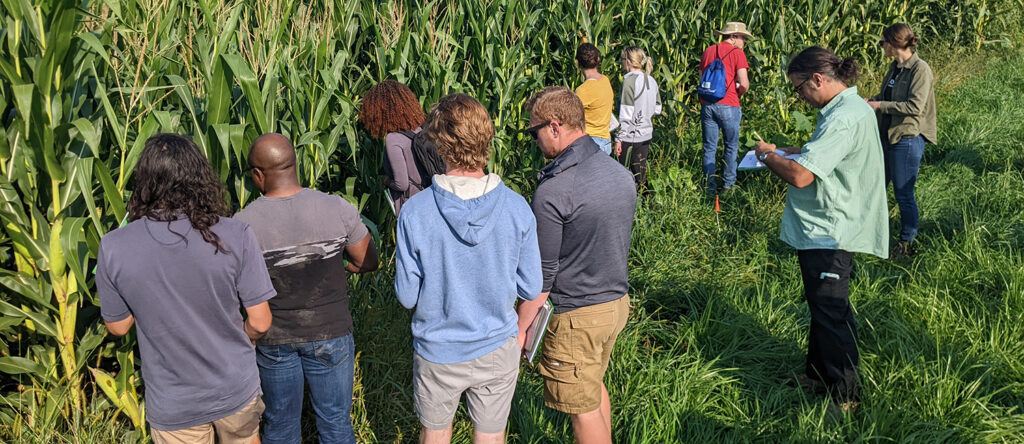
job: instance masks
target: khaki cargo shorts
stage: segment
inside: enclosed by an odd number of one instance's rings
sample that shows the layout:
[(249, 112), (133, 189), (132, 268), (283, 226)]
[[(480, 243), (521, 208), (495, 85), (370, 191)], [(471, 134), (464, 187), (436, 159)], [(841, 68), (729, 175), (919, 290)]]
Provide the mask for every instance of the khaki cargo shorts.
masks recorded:
[(218, 444), (250, 444), (258, 437), (260, 420), (265, 408), (261, 395), (257, 395), (252, 401), (236, 413), (215, 421), (185, 429), (170, 431), (151, 429), (152, 438), (155, 444), (214, 444), (216, 435)]
[(552, 315), (543, 341), (543, 356), (538, 370), (545, 380), (544, 403), (550, 408), (570, 414), (581, 414), (597, 410), (600, 406), (603, 380), (616, 339), (625, 326), (628, 316), (630, 299), (627, 295), (614, 301), (580, 308), (564, 313)]

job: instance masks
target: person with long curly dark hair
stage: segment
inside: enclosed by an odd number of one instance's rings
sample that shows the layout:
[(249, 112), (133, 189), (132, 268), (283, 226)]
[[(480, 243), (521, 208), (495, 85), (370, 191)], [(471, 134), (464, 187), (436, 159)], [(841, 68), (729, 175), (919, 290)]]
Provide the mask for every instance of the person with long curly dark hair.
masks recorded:
[(145, 217), (155, 221), (171, 222), (184, 215), (205, 241), (216, 247), (216, 252), (226, 252), (217, 235), (210, 228), (218, 222), (219, 218), (231, 215), (225, 199), (223, 186), (205, 157), (192, 140), (173, 134), (158, 134), (147, 140), (144, 151), (135, 168), (135, 189), (128, 202), (129, 220), (134, 221)]
[(418, 99), (406, 85), (393, 80), (386, 80), (368, 90), (359, 111), (359, 120), (374, 138), (384, 138), (386, 151), (385, 171), (387, 175), (387, 187), (397, 215), (402, 205), (411, 197), (428, 186), (430, 177), (422, 178), (412, 150), (413, 139), (421, 130), (421, 126), (426, 116)]
[(134, 172), (136, 185), (129, 201), (130, 223), (103, 236), (97, 259), (96, 285), (104, 321), (110, 333), (122, 337), (136, 324), (146, 395), (146, 418), (151, 426), (154, 443), (192, 442), (215, 433), (225, 442), (249, 442), (258, 437), (259, 423), (264, 407), (260, 394), (260, 381), (252, 341), (266, 333), (272, 323), (268, 300), (276, 295), (259, 244), (251, 227), (228, 216), (222, 185), (203, 154), (191, 139), (171, 134), (159, 134), (148, 139)]

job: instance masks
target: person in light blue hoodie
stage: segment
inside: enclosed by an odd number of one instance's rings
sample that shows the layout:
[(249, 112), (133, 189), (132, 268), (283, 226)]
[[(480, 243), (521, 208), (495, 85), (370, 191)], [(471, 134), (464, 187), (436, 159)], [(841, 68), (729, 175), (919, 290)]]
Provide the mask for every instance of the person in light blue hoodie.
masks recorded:
[(464, 94), (452, 94), (441, 99), (423, 125), (447, 165), (447, 174), (434, 176), (432, 185), (406, 202), (398, 218), (395, 287), (397, 298), (404, 307), (415, 310), (412, 321), (414, 357), (413, 380), (415, 410), (423, 427), (420, 443), (451, 442), (452, 422), (462, 394), (466, 396), (468, 414), (474, 426), (474, 442), (504, 442), (504, 434), (516, 383), (522, 346), (518, 339), (516, 299), (535, 300), (542, 288), (542, 275), (535, 216), (524, 198), (505, 186), (498, 175), (484, 173), (495, 128), (485, 108), (476, 100)]

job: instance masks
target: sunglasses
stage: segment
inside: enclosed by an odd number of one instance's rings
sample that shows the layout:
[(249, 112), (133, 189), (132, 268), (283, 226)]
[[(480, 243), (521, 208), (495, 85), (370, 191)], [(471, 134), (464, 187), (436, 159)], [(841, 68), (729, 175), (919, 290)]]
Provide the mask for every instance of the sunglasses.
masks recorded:
[(525, 130), (531, 137), (535, 142), (538, 138), (538, 131), (543, 128), (549, 125), (551, 121), (547, 121), (531, 127)]

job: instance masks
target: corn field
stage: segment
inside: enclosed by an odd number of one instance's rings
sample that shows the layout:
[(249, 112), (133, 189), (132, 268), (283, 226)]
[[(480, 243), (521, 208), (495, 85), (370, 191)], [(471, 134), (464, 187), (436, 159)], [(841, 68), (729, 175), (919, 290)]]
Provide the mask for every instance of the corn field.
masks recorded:
[(133, 170), (146, 139), (159, 131), (191, 135), (224, 180), (233, 208), (241, 208), (256, 196), (245, 175), (248, 146), (260, 133), (282, 132), (296, 145), (302, 184), (346, 196), (379, 231), (386, 246), (393, 218), (381, 193), (383, 149), (355, 123), (360, 97), (371, 85), (388, 78), (408, 84), (427, 108), (447, 93), (462, 92), (478, 98), (489, 110), (497, 130), (488, 170), (502, 175), (512, 188), (527, 194), (543, 160), (520, 130), (526, 125), (522, 105), (531, 93), (547, 85), (575, 86), (580, 79), (573, 57), (580, 42), (592, 42), (603, 52), (602, 72), (618, 80), (618, 52), (627, 45), (640, 45), (652, 56), (666, 111), (658, 123), (656, 142), (668, 158), (683, 158), (678, 135), (693, 130), (699, 107), (694, 93), (701, 50), (717, 40), (712, 31), (733, 20), (744, 21), (758, 38), (747, 45), (753, 89), (745, 99), (745, 117), (790, 134), (801, 124), (792, 111), (801, 110), (784, 79), (788, 55), (814, 43), (871, 65), (881, 65), (877, 41), (885, 25), (904, 20), (923, 33), (927, 43), (969, 48), (1004, 45), (1024, 3), (1020, 0), (793, 0), (657, 1), (639, 0), (527, 2), (504, 0), (369, 1), (79, 0), (0, 0), (0, 283), (0, 441), (45, 436), (47, 432), (117, 422), (130, 425), (140, 439), (145, 437), (143, 395), (133, 342), (110, 339), (100, 321), (92, 271), (100, 238), (125, 217)]

